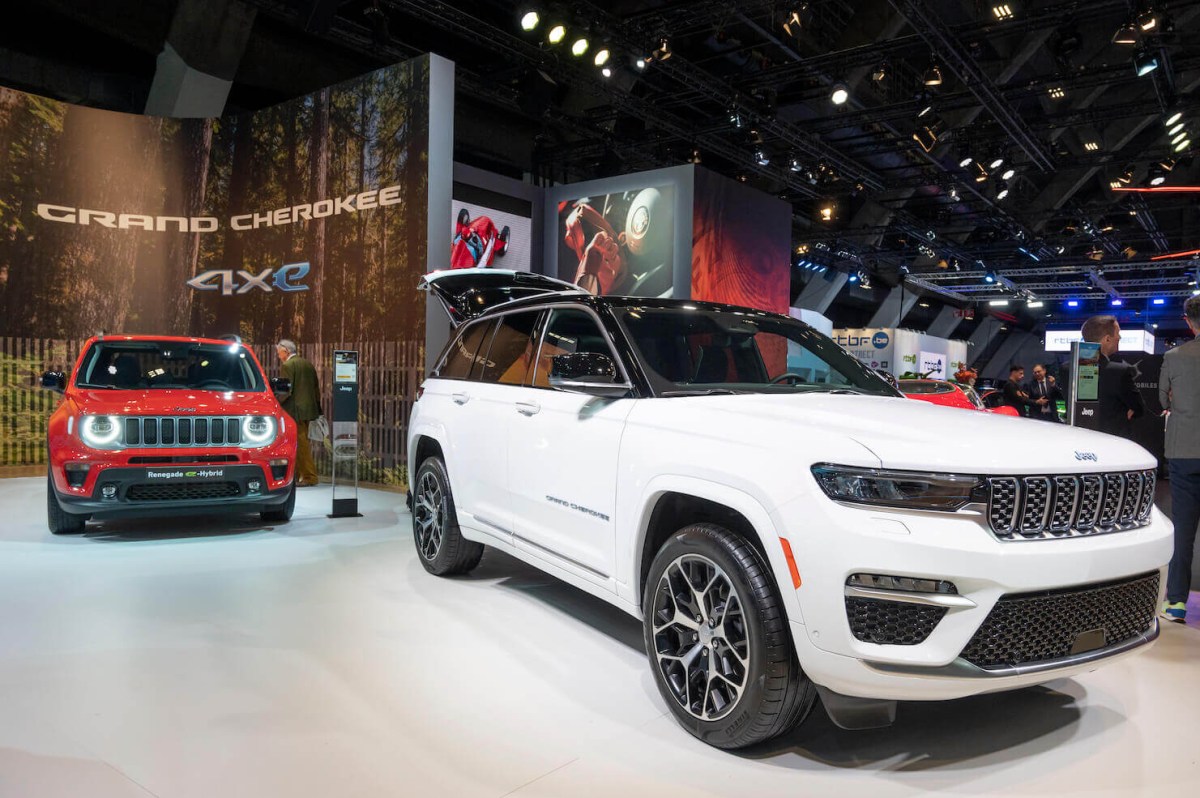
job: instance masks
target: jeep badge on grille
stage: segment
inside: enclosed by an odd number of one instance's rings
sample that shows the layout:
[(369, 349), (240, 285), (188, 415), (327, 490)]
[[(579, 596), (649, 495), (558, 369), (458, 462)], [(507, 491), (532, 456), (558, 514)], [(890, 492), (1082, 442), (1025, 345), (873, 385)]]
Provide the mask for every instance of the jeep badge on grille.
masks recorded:
[(1076, 460), (1098, 462), (1098, 456), (1092, 452), (1085, 452), (1075, 451)]

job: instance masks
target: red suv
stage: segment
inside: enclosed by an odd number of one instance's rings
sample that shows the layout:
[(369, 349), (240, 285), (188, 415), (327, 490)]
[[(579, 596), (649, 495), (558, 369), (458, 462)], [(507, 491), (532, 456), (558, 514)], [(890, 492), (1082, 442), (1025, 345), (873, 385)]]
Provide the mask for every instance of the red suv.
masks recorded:
[(266, 521), (285, 522), (292, 517), (295, 501), (294, 469), (297, 450), (297, 430), (272, 392), (288, 390), (287, 380), (267, 381), (253, 352), (236, 339), (212, 339), (157, 336), (98, 336), (87, 341), (70, 377), (55, 371), (42, 375), (42, 386), (64, 395), (48, 424), (49, 470), (47, 492), (48, 525), (53, 534), (81, 533), (89, 518), (141, 515), (183, 515), (201, 511), (257, 511)]

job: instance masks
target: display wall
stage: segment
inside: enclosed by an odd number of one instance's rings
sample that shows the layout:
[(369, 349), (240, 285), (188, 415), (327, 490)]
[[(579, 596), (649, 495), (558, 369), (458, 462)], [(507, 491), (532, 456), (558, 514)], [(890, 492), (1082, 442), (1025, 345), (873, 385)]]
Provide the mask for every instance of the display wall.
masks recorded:
[[(69, 368), (79, 341), (96, 332), (211, 335), (234, 333), (258, 347), (290, 336), (318, 357), (338, 343), (420, 344), (415, 357), (423, 363), (425, 301), (415, 288), (429, 261), (448, 261), (451, 167), (453, 63), (431, 56), (398, 64), (255, 114), (211, 119), (162, 119), (79, 107), (0, 88), (0, 327), (3, 406), (0, 410), (0, 464), (43, 462), (42, 424), (52, 397), (38, 391), (31, 374), (43, 367)], [(396, 463), (401, 451), (381, 452)], [(405, 421), (380, 420), (383, 429)]]
[(932, 379), (952, 379), (955, 372), (966, 363), (968, 345), (966, 341), (942, 338), (912, 330), (891, 328), (840, 328), (833, 331), (834, 340), (867, 366), (886, 371), (896, 376), (907, 374), (923, 374)]

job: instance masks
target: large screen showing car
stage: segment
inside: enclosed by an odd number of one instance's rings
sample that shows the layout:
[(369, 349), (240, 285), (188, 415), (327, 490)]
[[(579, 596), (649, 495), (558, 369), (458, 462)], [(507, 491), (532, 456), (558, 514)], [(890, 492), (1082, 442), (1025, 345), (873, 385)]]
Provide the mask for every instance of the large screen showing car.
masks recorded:
[(463, 268), (490, 267), (526, 271), (531, 271), (531, 219), (527, 216), (455, 199), (453, 203), (453, 217), (450, 268), (459, 269)]

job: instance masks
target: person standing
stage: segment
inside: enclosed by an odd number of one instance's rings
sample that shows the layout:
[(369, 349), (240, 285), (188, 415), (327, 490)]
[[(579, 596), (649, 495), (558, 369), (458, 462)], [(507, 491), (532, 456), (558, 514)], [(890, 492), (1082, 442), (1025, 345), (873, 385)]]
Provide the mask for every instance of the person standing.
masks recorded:
[(281, 375), (291, 382), (290, 392), (280, 398), (283, 408), (296, 423), (298, 432), (297, 475), (297, 486), (304, 487), (317, 485), (319, 481), (308, 435), (309, 423), (321, 415), (317, 374), (312, 363), (298, 354), (296, 345), (292, 340), (284, 339), (277, 344), (277, 354), (281, 363)]
[(1014, 363), (1010, 368), (1009, 378), (1002, 388), (1005, 405), (1015, 408), (1020, 416), (1028, 418), (1030, 405), (1029, 395), (1022, 388), (1022, 383), (1024, 379), (1024, 368)]
[(1052, 422), (1060, 422), (1057, 410), (1057, 402), (1064, 399), (1061, 391), (1048, 376), (1045, 365), (1040, 363), (1034, 365), (1033, 370), (1034, 379), (1026, 386), (1025, 391), (1030, 398), (1030, 417), (1036, 419)]
[[(1190, 589), (1194, 545), (1200, 518), (1200, 340), (1195, 339), (1171, 350), (1164, 356), (1159, 385), (1159, 397), (1166, 416), (1165, 448), (1170, 484), (1172, 516), (1174, 525), (1174, 552), (1169, 565), (1164, 614), (1171, 620), (1185, 623), (1187, 601)], [(1193, 296), (1184, 303), (1184, 316), (1193, 336), (1200, 335), (1200, 296)]]
[(1132, 365), (1110, 359), (1119, 349), (1120, 328), (1116, 317), (1109, 315), (1093, 316), (1084, 322), (1081, 333), (1084, 341), (1100, 344), (1100, 353), (1098, 395), (1098, 431), (1120, 436), (1128, 439), (1132, 438), (1132, 420), (1145, 414), (1145, 406), (1134, 380), (1135, 369)]

